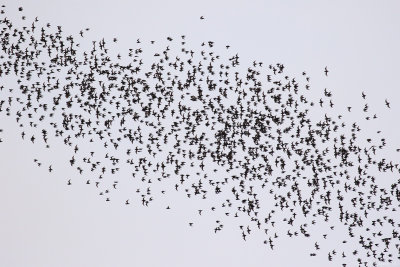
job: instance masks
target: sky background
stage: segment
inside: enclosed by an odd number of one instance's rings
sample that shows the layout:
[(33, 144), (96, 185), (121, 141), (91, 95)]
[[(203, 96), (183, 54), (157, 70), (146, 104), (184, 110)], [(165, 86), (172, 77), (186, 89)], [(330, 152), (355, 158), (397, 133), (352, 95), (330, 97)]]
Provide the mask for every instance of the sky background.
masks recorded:
[[(117, 37), (121, 51), (135, 45), (137, 39), (148, 40), (164, 40), (168, 36), (186, 35), (189, 45), (198, 46), (203, 41), (211, 40), (222, 46), (230, 44), (232, 51), (239, 53), (244, 66), (254, 60), (262, 61), (266, 64), (283, 63), (290, 75), (299, 76), (307, 70), (316, 99), (323, 95), (323, 88), (333, 91), (337, 113), (344, 113), (347, 106), (354, 106), (355, 111), (347, 117), (348, 122), (359, 121), (367, 136), (379, 128), (387, 139), (389, 150), (387, 157), (394, 160), (400, 158), (393, 150), (400, 147), (400, 129), (399, 125), (400, 105), (398, 78), (400, 74), (400, 1), (210, 1), (140, 1), (51, 0), (20, 1), (0, 1), (6, 5), (7, 16), (13, 20), (19, 18), (18, 7), (22, 5), (28, 20), (38, 16), (40, 21), (62, 26), (65, 34), (76, 34), (83, 28), (91, 28), (84, 38), (91, 40)], [(7, 141), (0, 144), (0, 266), (104, 266), (195, 267), (212, 266), (247, 267), (339, 266), (339, 261), (329, 265), (324, 254), (314, 258), (309, 257), (311, 243), (303, 239), (280, 241), (277, 249), (272, 252), (256, 242), (244, 242), (236, 229), (227, 228), (215, 235), (211, 224), (204, 218), (198, 219), (192, 228), (187, 225), (195, 216), (193, 204), (176, 195), (173, 211), (166, 211), (164, 203), (157, 203), (149, 209), (138, 205), (129, 206), (101, 201), (96, 190), (83, 184), (67, 187), (65, 177), (77, 175), (64, 165), (68, 158), (62, 145), (55, 144), (51, 151), (21, 141), (20, 132), (14, 121), (1, 114), (0, 127), (4, 131), (0, 137)], [(379, 115), (379, 121), (365, 123), (362, 119), (361, 91), (366, 93), (370, 107)], [(47, 168), (36, 168), (32, 158), (40, 158), (44, 165), (54, 164), (55, 172), (49, 175)], [(393, 106), (390, 110), (385, 107), (384, 100), (388, 98)], [(323, 71), (326, 65), (331, 72), (325, 77)]]

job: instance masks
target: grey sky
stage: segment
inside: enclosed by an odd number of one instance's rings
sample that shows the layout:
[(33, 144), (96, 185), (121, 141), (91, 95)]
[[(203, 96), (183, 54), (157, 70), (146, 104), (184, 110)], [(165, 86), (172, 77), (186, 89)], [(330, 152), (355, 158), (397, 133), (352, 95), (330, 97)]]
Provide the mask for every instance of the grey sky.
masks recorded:
[[(343, 114), (348, 106), (354, 106), (355, 111), (347, 117), (348, 122), (359, 121), (367, 137), (369, 133), (381, 128), (390, 148), (400, 148), (398, 117), (400, 110), (398, 79), (400, 75), (400, 31), (400, 3), (396, 1), (200, 1), (128, 1), (62, 0), (6, 1), (8, 15), (13, 21), (20, 17), (16, 7), (23, 6), (28, 20), (38, 16), (40, 21), (62, 26), (65, 34), (76, 34), (83, 28), (91, 28), (85, 39), (92, 40), (117, 37), (121, 51), (133, 46), (138, 38), (145, 40), (164, 40), (168, 36), (187, 35), (188, 43), (197, 46), (203, 41), (211, 40), (222, 46), (229, 44), (232, 51), (239, 53), (243, 65), (250, 64), (253, 60), (262, 61), (266, 64), (279, 62), (284, 64), (290, 75), (299, 76), (305, 69), (311, 78), (312, 94), (318, 100), (326, 87), (333, 92), (336, 106), (334, 112)], [(65, 177), (77, 176), (75, 172), (64, 165), (70, 156), (63, 153), (65, 148), (60, 144), (53, 144), (51, 151), (21, 141), (18, 127), (14, 121), (1, 114), (0, 127), (5, 130), (1, 137), (6, 141), (0, 144), (0, 179), (2, 191), (0, 195), (0, 266), (142, 266), (157, 267), (212, 266), (247, 267), (339, 266), (339, 262), (327, 263), (325, 254), (314, 258), (308, 257), (314, 242), (302, 239), (291, 240), (281, 239), (276, 250), (272, 252), (254, 240), (243, 242), (237, 229), (230, 228), (228, 220), (226, 229), (216, 234), (211, 230), (215, 223), (204, 218), (197, 218), (193, 208), (196, 203), (180, 196), (174, 196), (174, 210), (166, 212), (164, 203), (156, 203), (150, 208), (128, 206), (100, 201), (96, 189), (77, 183), (72, 187), (66, 186)], [(379, 121), (364, 123), (360, 96), (362, 91), (367, 93), (369, 106), (379, 115)], [(56, 172), (49, 174), (46, 168), (36, 168), (32, 158), (40, 158), (46, 166), (52, 163)], [(386, 98), (391, 99), (392, 107), (389, 111), (383, 103)], [(394, 160), (400, 157), (393, 151), (385, 156)], [(325, 77), (323, 71), (325, 65), (330, 69), (329, 77)], [(192, 218), (196, 222), (193, 228), (187, 227)], [(198, 20), (201, 15), (205, 17), (204, 21)]]

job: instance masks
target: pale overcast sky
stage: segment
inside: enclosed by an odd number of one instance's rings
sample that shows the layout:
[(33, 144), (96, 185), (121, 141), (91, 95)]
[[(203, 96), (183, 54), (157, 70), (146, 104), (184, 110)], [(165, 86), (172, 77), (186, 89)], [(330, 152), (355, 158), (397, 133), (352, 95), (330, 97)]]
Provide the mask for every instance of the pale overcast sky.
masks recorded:
[[(394, 150), (400, 147), (398, 116), (400, 112), (400, 98), (398, 80), (400, 76), (400, 1), (280, 1), (190, 0), (110, 1), (88, 0), (3, 0), (8, 18), (13, 21), (21, 21), (18, 7), (22, 6), (28, 22), (37, 16), (40, 21), (62, 26), (65, 35), (77, 35), (82, 28), (90, 28), (84, 39), (93, 40), (118, 38), (117, 45), (122, 52), (135, 45), (137, 40), (164, 40), (168, 36), (177, 37), (185, 34), (189, 45), (199, 48), (202, 42), (211, 40), (222, 47), (230, 45), (230, 50), (239, 54), (244, 66), (256, 60), (267, 64), (284, 63), (289, 74), (296, 77), (306, 70), (310, 77), (315, 99), (319, 99), (325, 87), (333, 92), (336, 105), (335, 112), (344, 113), (348, 105), (362, 111), (361, 92), (366, 92), (370, 107), (380, 116), (372, 125), (365, 122), (361, 111), (347, 116), (348, 123), (359, 121), (366, 137), (379, 129), (387, 139), (388, 146), (392, 148), (386, 156), (395, 162), (399, 157)], [(247, 267), (340, 266), (340, 261), (328, 262), (324, 253), (316, 257), (309, 256), (313, 246), (313, 240), (281, 238), (274, 251), (267, 249), (254, 238), (244, 242), (238, 230), (227, 221), (224, 230), (215, 235), (212, 229), (215, 225), (213, 218), (198, 218), (195, 207), (201, 202), (189, 201), (183, 196), (172, 196), (174, 210), (168, 211), (164, 207), (171, 203), (155, 202), (149, 209), (138, 205), (127, 206), (117, 202), (106, 203), (99, 197), (97, 190), (82, 183), (66, 186), (66, 177), (74, 178), (78, 176), (67, 164), (70, 154), (66, 155), (64, 145), (55, 143), (51, 150), (21, 141), (20, 130), (14, 119), (6, 117), (3, 112), (0, 117), (1, 138), (5, 141), (0, 144), (0, 266), (11, 267), (89, 266), (200, 267)], [(49, 174), (47, 167), (39, 168), (33, 162), (34, 157), (40, 159), (45, 166), (54, 165), (54, 172)], [(329, 246), (341, 247), (340, 240), (347, 235), (338, 231), (338, 240), (330, 240)], [(392, 109), (385, 108), (384, 99), (391, 99)], [(123, 188), (121, 194), (127, 195), (132, 188)], [(325, 65), (330, 69), (329, 77), (324, 76)], [(82, 42), (82, 46), (90, 48), (91, 42)], [(193, 227), (187, 226), (190, 221), (196, 221)], [(15, 83), (6, 84), (11, 88)]]

